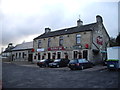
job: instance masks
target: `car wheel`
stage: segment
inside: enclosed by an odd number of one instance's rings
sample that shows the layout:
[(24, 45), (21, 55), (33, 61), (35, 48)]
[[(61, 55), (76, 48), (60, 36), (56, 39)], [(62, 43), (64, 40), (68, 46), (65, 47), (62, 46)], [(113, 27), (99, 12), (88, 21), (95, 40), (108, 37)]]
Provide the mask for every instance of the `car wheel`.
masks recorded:
[(81, 66), (81, 70), (85, 69), (83, 68), (85, 67)]
[(90, 68), (94, 67), (92, 66), (94, 65), (90, 65)]
[(74, 68), (70, 68), (70, 70), (74, 70)]
[(59, 68), (59, 65), (57, 65), (57, 68)]
[(43, 66), (38, 66), (41, 68)]
[(52, 66), (48, 66), (51, 68), (52, 68)]
[(48, 67), (47, 63), (45, 66), (46, 67)]

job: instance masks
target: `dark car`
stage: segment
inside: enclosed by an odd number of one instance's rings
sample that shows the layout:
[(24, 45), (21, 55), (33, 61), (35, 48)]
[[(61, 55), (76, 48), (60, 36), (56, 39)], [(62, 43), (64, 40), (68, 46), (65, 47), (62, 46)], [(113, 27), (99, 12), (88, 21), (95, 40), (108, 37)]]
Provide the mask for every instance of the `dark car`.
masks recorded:
[(71, 70), (80, 69), (88, 68), (93, 66), (93, 64), (87, 60), (85, 59), (73, 59), (75, 60), (70, 60), (69, 64), (68, 65), (68, 66)]
[(66, 67), (68, 64), (70, 60), (68, 59), (56, 59), (56, 61), (55, 59), (53, 63), (49, 63), (49, 66), (52, 67)]
[(44, 59), (42, 60), (41, 60), (38, 62), (37, 63), (38, 66), (41, 67), (49, 67), (49, 63), (53, 62), (53, 60), (51, 59)]

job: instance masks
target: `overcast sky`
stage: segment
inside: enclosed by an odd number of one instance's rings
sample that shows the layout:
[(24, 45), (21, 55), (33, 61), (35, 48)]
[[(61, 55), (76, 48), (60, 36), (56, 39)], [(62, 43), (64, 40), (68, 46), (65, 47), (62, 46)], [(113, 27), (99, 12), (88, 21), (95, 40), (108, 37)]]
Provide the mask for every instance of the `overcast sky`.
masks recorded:
[[(44, 33), (44, 28), (46, 27), (50, 27), (53, 31), (68, 27), (76, 26), (76, 22), (78, 19), (80, 14), (80, 18), (83, 22), (83, 24), (87, 24), (96, 22), (96, 15), (100, 15), (103, 17), (103, 21), (104, 25), (107, 30), (108, 34), (113, 37), (116, 37), (118, 33), (118, 2), (113, 2), (112, 0), (108, 0), (108, 2), (106, 2), (107, 0), (103, 2), (96, 2), (96, 0), (92, 1), (90, 0), (1, 0), (0, 5), (1, 3), (0, 11), (1, 9), (0, 16), (0, 24), (2, 32), (1, 30), (0, 34), (2, 35), (2, 45), (0, 45), (2, 47), (6, 46), (9, 43), (13, 43), (14, 45), (22, 43), (24, 41), (31, 41), (36, 37), (43, 33)], [(114, 0), (117, 1), (119, 0)]]

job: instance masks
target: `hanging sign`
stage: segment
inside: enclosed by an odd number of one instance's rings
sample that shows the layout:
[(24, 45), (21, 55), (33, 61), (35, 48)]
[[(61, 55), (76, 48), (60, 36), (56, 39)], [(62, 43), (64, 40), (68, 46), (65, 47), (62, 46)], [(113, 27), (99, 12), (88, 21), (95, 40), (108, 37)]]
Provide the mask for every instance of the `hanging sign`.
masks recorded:
[(100, 45), (103, 45), (103, 38), (100, 36), (99, 35), (96, 39), (96, 43)]

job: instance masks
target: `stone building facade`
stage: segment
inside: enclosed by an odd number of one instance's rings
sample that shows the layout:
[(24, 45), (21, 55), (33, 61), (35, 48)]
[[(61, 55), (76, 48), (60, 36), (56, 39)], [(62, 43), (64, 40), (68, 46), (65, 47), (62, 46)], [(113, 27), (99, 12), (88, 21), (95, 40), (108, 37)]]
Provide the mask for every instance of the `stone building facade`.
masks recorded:
[(45, 33), (44, 33), (39, 36), (35, 38), (34, 37), (33, 44), (34, 51), (33, 56), (33, 61), (36, 62), (37, 60), (46, 59), (54, 59), (63, 58), (67, 58), (71, 60), (71, 59), (80, 58), (85, 58), (90, 61), (94, 63), (98, 63), (106, 59), (106, 49), (109, 44), (109, 36), (103, 24), (103, 20), (101, 16), (97, 15), (96, 18), (96, 22), (91, 24), (83, 25), (83, 22), (79, 19), (77, 22), (77, 26), (63, 29), (54, 31), (50, 31), (52, 30), (49, 28), (45, 28)]
[(28, 61), (32, 62), (33, 58), (33, 42), (24, 42), (24, 43), (16, 45), (15, 48), (12, 49), (12, 61)]

